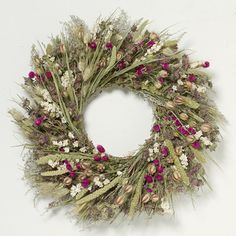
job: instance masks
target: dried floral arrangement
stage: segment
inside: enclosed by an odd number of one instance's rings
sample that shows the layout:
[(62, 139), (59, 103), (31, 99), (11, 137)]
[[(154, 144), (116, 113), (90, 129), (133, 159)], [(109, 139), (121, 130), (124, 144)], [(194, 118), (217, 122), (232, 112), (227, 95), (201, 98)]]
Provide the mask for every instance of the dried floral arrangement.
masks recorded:
[[(41, 45), (40, 51), (33, 47), (32, 54), (32, 70), (25, 78), (22, 87), (28, 95), (19, 102), (25, 113), (12, 108), (10, 113), (29, 142), (24, 146), (30, 150), (30, 155), (25, 164), (25, 176), (39, 195), (52, 197), (53, 201), (49, 204), (49, 208), (62, 207), (66, 205), (72, 206), (74, 216), (80, 221), (87, 222), (106, 221), (111, 222), (121, 213), (130, 219), (144, 211), (151, 215), (157, 213), (166, 213), (172, 211), (172, 196), (180, 192), (192, 193), (206, 182), (204, 164), (208, 158), (207, 151), (214, 151), (219, 140), (219, 128), (217, 123), (222, 117), (209, 97), (208, 93), (212, 87), (211, 79), (205, 71), (210, 62), (191, 61), (185, 50), (179, 50), (178, 45), (179, 39), (172, 39), (166, 30), (159, 33), (151, 32), (146, 29), (148, 21), (140, 20), (133, 24), (129, 24), (126, 16), (122, 14), (118, 17), (112, 16), (106, 19), (99, 18), (93, 30), (89, 30), (85, 23), (75, 16), (65, 26), (64, 33), (52, 39), (47, 45)], [(121, 87), (141, 95), (153, 105), (154, 121), (150, 136), (140, 148), (132, 155), (124, 157), (116, 157), (106, 153), (105, 148), (101, 145), (94, 146), (88, 137), (84, 126), (83, 113), (90, 99), (103, 90), (112, 87)]]

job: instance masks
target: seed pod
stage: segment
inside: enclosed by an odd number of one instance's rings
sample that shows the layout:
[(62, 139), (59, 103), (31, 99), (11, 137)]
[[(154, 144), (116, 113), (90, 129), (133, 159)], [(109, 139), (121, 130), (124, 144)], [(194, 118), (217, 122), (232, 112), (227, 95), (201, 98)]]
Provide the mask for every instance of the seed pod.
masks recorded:
[(124, 190), (125, 190), (126, 193), (130, 193), (133, 189), (133, 186), (131, 185), (127, 185)]
[(173, 173), (173, 179), (177, 181), (179, 181), (181, 179), (181, 175), (180, 174), (176, 169)]
[(158, 39), (158, 35), (154, 32), (151, 32), (149, 36), (150, 39), (153, 40), (157, 40)]
[(65, 177), (63, 181), (63, 184), (66, 186), (70, 186), (72, 183), (72, 178), (68, 177)]
[(186, 113), (181, 113), (179, 116), (181, 120), (185, 120), (184, 121), (188, 120), (189, 117), (188, 116)]
[(176, 105), (180, 105), (184, 104), (184, 100), (183, 97), (179, 96), (176, 96), (174, 100), (174, 102)]
[(166, 107), (172, 109), (176, 106), (175, 105), (174, 102), (170, 101), (166, 102)]
[(159, 75), (163, 78), (169, 77), (168, 76), (168, 72), (165, 70), (161, 70), (159, 73)]
[(88, 176), (92, 176), (93, 172), (92, 170), (88, 169), (87, 168), (84, 172), (85, 175)]
[(192, 119), (189, 123), (190, 126), (192, 127), (196, 127), (197, 125), (198, 124), (194, 121)]
[(82, 169), (86, 169), (89, 168), (90, 164), (89, 162), (82, 161), (81, 163), (81, 167)]
[(148, 172), (151, 176), (152, 175), (156, 172), (156, 167), (152, 164), (148, 166)]
[(172, 164), (174, 163), (174, 159), (170, 157), (169, 157), (165, 160), (167, 160), (167, 163)]
[(144, 203), (147, 203), (150, 199), (150, 194), (148, 193), (144, 195), (142, 199), (143, 204)]
[(202, 132), (208, 133), (211, 129), (211, 125), (207, 123), (203, 123), (205, 124), (202, 124), (200, 129), (201, 129)]
[(185, 82), (185, 87), (190, 90), (192, 90), (193, 85), (192, 82), (188, 81)]
[(191, 143), (195, 140), (195, 137), (192, 135), (188, 135), (186, 138), (187, 141)]
[(118, 61), (122, 59), (123, 55), (122, 51), (118, 51), (116, 56), (117, 60)]
[(183, 150), (182, 146), (177, 146), (175, 149), (175, 151), (176, 155), (180, 156), (182, 154)]
[(157, 203), (155, 202), (159, 201), (160, 197), (156, 194), (154, 194), (151, 196), (151, 200), (153, 203)]
[(123, 204), (125, 199), (124, 195), (122, 195), (118, 197), (117, 198), (115, 202), (115, 204), (119, 206)]
[(103, 172), (105, 170), (105, 166), (103, 164), (99, 164), (97, 165), (97, 169), (99, 172)]

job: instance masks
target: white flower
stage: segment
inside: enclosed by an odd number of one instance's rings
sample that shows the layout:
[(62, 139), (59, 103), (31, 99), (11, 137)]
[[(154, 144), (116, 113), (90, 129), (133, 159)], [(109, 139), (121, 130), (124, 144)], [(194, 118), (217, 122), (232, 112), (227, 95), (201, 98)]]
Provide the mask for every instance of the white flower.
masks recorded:
[(154, 150), (151, 148), (148, 149), (149, 153), (149, 156), (152, 156), (154, 154)]
[(212, 145), (212, 142), (206, 137), (201, 137), (200, 139), (204, 144), (204, 145), (208, 146)]
[(74, 141), (72, 145), (74, 146), (72, 147), (78, 147), (79, 146), (79, 142), (78, 141)]
[(75, 138), (72, 132), (70, 132), (69, 131), (68, 136), (70, 139), (74, 139)]
[(201, 130), (197, 132), (196, 133), (194, 136), (197, 140), (203, 135), (202, 131)]
[(63, 124), (67, 123), (67, 121), (64, 116), (63, 118), (62, 116), (61, 120)]
[(182, 165), (184, 169), (186, 169), (188, 165), (188, 159), (186, 155), (184, 154), (182, 154), (179, 159), (180, 159)]
[(80, 183), (76, 185), (73, 185), (70, 190), (70, 195), (73, 197), (75, 197), (77, 194), (78, 193), (82, 190), (82, 187)]
[(69, 140), (67, 139), (62, 141), (62, 146), (68, 146), (69, 144)]
[(105, 179), (103, 182), (104, 185), (106, 185), (110, 183), (110, 180), (109, 179)]
[(176, 85), (173, 85), (172, 88), (173, 91), (177, 91), (178, 90)]
[[(83, 147), (79, 149), (80, 152), (85, 153), (87, 150), (87, 148), (85, 147)], [(77, 142), (78, 142), (78, 141), (77, 140)]]
[(65, 153), (69, 153), (70, 152), (70, 148), (68, 147), (64, 147), (64, 151)]
[(197, 92), (201, 93), (205, 93), (206, 91), (206, 87), (202, 86), (198, 86), (197, 91)]
[(117, 175), (119, 176), (123, 174), (122, 173), (121, 171), (117, 171)]
[(103, 183), (101, 181), (97, 181), (96, 180), (95, 185), (101, 188), (103, 187)]
[(180, 85), (180, 86), (184, 84), (182, 80), (178, 79), (180, 80), (177, 80), (178, 85)]
[(57, 161), (53, 162), (55, 161), (49, 160), (48, 163), (48, 165), (52, 167), (53, 168), (54, 168), (59, 165), (59, 162)]
[(65, 72), (61, 78), (61, 83), (64, 88), (66, 88), (73, 84), (75, 80), (75, 79), (72, 74), (72, 71), (65, 71)]

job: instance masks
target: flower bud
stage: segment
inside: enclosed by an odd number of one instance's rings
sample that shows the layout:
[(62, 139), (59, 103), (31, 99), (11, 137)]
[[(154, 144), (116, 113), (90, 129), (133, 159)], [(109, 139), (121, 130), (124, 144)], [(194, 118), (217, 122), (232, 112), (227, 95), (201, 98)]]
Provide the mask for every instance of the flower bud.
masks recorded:
[(118, 197), (117, 198), (115, 202), (118, 206), (122, 205), (123, 204), (125, 199), (124, 195), (122, 195)]
[(125, 190), (126, 193), (128, 193), (132, 192), (133, 188), (133, 186), (131, 185), (127, 185), (124, 190)]
[(157, 203), (155, 202), (159, 201), (160, 197), (156, 194), (154, 194), (151, 196), (151, 200), (153, 203)]
[(145, 203), (149, 202), (150, 198), (150, 194), (148, 193), (144, 195), (142, 199), (142, 202)]
[(152, 175), (156, 172), (156, 167), (155, 166), (151, 164), (151, 165), (148, 166), (148, 172), (151, 176)]
[(188, 120), (189, 117), (188, 116), (186, 113), (181, 113), (179, 116), (181, 120), (185, 120), (184, 121)]
[(201, 129), (202, 132), (208, 133), (211, 129), (211, 125), (207, 123), (203, 123), (205, 124), (202, 124), (200, 129)]

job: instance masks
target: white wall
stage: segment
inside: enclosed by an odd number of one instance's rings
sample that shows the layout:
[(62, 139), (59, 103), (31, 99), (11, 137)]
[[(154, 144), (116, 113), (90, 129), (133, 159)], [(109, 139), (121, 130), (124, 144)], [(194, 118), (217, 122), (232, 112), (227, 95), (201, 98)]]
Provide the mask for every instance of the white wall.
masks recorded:
[[(95, 1), (67, 0), (19, 0), (10, 0), (6, 1), (0, 0), (0, 137), (0, 235), (6, 236), (21, 235), (58, 235), (112, 235), (164, 235), (173, 236), (178, 235), (185, 236), (212, 235), (217, 236), (221, 235), (232, 236), (236, 235), (235, 221), (236, 199), (235, 177), (236, 173), (235, 143), (236, 125), (235, 117), (236, 81), (236, 33), (235, 29), (236, 19), (236, 0), (199, 0), (195, 1), (185, 0), (167, 0), (163, 1), (157, 0), (99, 0)], [(216, 101), (220, 109), (225, 115), (229, 122), (223, 133), (225, 141), (221, 144), (217, 152), (213, 156), (222, 168), (220, 171), (214, 164), (209, 164), (209, 181), (213, 189), (213, 193), (207, 190), (199, 193), (195, 200), (195, 210), (192, 206), (190, 199), (181, 197), (176, 202), (176, 212), (175, 217), (155, 217), (149, 221), (145, 218), (140, 218), (127, 226), (126, 223), (117, 226), (97, 227), (88, 231), (81, 231), (81, 227), (73, 225), (64, 215), (63, 210), (55, 215), (48, 213), (44, 213), (41, 207), (33, 208), (33, 193), (26, 194), (28, 188), (22, 180), (22, 171), (21, 148), (12, 148), (21, 142), (20, 137), (14, 133), (16, 130), (6, 113), (8, 108), (13, 105), (11, 99), (16, 98), (16, 94), (21, 94), (21, 90), (17, 84), (21, 82), (22, 75), (26, 74), (30, 68), (29, 61), (31, 45), (37, 41), (46, 41), (51, 34), (57, 34), (61, 28), (60, 21), (68, 20), (70, 15), (77, 15), (92, 25), (99, 13), (106, 16), (119, 7), (126, 10), (132, 20), (142, 17), (148, 18), (153, 22), (151, 28), (160, 30), (174, 24), (170, 31), (174, 33), (178, 31), (187, 32), (182, 42), (183, 47), (194, 50), (193, 57), (210, 61), (216, 93)], [(124, 148), (125, 152), (133, 148), (136, 141), (143, 140), (150, 123), (150, 115), (146, 115), (147, 119), (143, 119), (143, 128), (139, 134), (135, 133), (135, 142), (126, 139)], [(112, 153), (120, 150), (115, 149), (116, 136), (111, 136)], [(139, 110), (141, 106), (136, 99), (130, 98), (130, 102)], [(118, 109), (122, 108), (118, 103), (118, 95), (113, 95), (113, 100)], [(93, 130), (95, 136), (99, 134), (100, 130)], [(96, 112), (95, 108), (90, 111)], [(147, 111), (148, 107), (144, 105)]]

